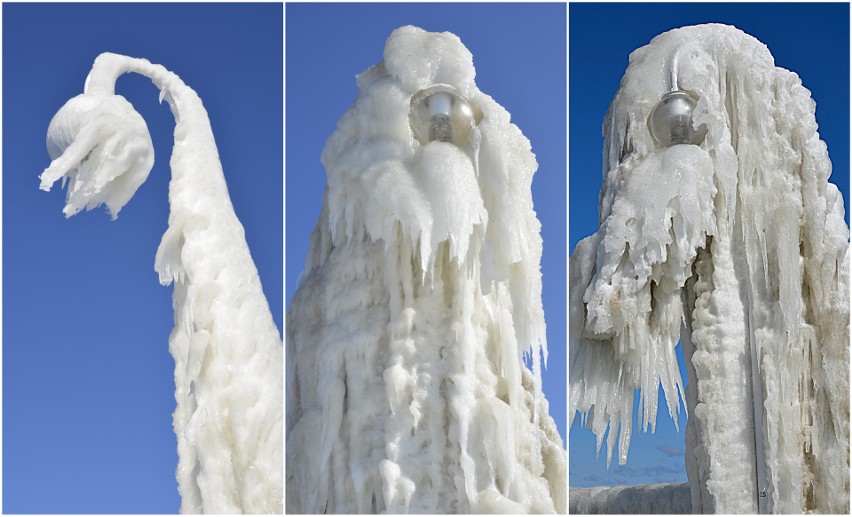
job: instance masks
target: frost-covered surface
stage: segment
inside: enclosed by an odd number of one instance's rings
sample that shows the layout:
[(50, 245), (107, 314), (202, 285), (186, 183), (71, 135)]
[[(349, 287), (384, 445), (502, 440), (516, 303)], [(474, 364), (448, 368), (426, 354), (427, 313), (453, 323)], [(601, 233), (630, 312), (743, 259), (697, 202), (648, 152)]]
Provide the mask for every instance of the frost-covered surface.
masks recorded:
[(692, 514), (692, 504), (690, 492), (690, 487), (688, 483), (663, 483), (645, 485), (585, 488), (571, 488), (569, 494), (569, 514)]
[[(533, 210), (530, 187), (537, 165), (528, 141), (510, 121), (509, 113), (476, 87), (471, 54), (454, 35), (404, 27), (393, 32), (386, 44), (383, 62), (358, 75), (359, 97), (340, 121), (321, 156), (329, 178), (322, 211), (313, 234), (304, 277), (287, 314), (287, 511), (314, 513), (447, 513), (517, 513), (565, 511), (566, 488), (565, 452), (540, 387), (539, 352), (546, 352), (539, 265), (541, 253), (540, 224)], [(421, 146), (409, 127), (409, 102), (416, 92), (437, 83), (452, 84), (475, 108), (479, 122), (465, 146), (436, 141)], [(521, 362), (524, 352), (533, 356), (533, 372)]]
[(164, 285), (174, 282), (175, 327), (169, 338), (169, 349), (174, 358), (177, 408), (173, 416), (178, 442), (179, 463), (177, 469), (182, 513), (282, 513), (283, 453), (282, 345), (244, 237), (244, 231), (233, 210), (206, 110), (195, 92), (170, 71), (146, 61), (113, 54), (99, 55), (86, 81), (84, 93), (70, 100), (55, 116), (48, 131), (48, 149), (53, 161), (41, 176), (41, 188), (48, 190), (56, 180), (68, 181), (66, 217), (104, 203), (114, 218), (146, 178), (153, 163), (153, 149), (144, 120), (123, 97), (114, 94), (115, 79), (123, 73), (136, 72), (151, 78), (169, 104), (176, 119), (175, 142), (171, 162), (169, 226), (157, 251), (155, 267)]
[[(815, 104), (795, 73), (776, 67), (766, 46), (735, 28), (714, 24), (672, 30), (635, 52), (605, 120), (604, 179), (599, 208), (600, 231), (579, 243), (570, 259), (570, 415), (581, 412), (601, 443), (608, 428), (608, 459), (619, 434), (618, 461), (625, 463), (630, 439), (634, 388), (643, 396), (643, 427), (656, 420), (658, 386), (662, 384), (670, 414), (677, 411), (684, 391), (673, 348), (682, 338), (690, 382), (685, 398), (689, 413), (686, 460), (694, 510), (706, 512), (849, 513), (849, 362), (848, 233), (841, 194), (828, 180), (832, 167), (815, 123)], [(648, 131), (648, 115), (663, 93), (671, 90), (673, 77), (677, 87), (699, 95), (693, 126), (705, 125), (709, 132), (700, 146), (657, 147)]]

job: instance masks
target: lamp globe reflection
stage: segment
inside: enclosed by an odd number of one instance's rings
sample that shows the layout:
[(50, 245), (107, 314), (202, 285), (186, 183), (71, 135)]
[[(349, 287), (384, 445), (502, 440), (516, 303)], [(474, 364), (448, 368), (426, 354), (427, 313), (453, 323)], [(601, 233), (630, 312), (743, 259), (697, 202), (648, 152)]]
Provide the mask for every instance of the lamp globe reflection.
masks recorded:
[(700, 145), (706, 134), (706, 126), (702, 125), (699, 129), (693, 128), (692, 118), (694, 110), (697, 104), (697, 96), (693, 93), (681, 90), (673, 90), (663, 95), (661, 99), (652, 110), (648, 122), (651, 133), (655, 141), (662, 146), (667, 147), (682, 144)]
[(410, 104), (409, 119), (414, 135), (423, 146), (433, 141), (451, 142), (459, 147), (465, 144), (475, 124), (475, 119), (473, 111), (467, 100), (459, 94), (453, 86), (445, 84), (438, 84), (417, 92), (412, 98)]

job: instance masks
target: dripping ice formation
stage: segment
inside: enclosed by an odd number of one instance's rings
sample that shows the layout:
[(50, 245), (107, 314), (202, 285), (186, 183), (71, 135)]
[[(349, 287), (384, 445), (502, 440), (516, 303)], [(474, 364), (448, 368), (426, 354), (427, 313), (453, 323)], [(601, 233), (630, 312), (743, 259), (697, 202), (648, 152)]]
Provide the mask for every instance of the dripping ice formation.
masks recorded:
[(174, 282), (175, 327), (169, 338), (169, 350), (174, 358), (177, 408), (173, 415), (179, 458), (177, 471), (182, 513), (281, 513), (283, 509), (283, 395), (282, 345), (245, 240), (243, 228), (233, 211), (208, 115), (196, 93), (172, 72), (144, 60), (104, 52), (95, 61), (82, 93), (68, 101), (55, 115), (48, 128), (47, 147), (53, 161), (41, 176), (41, 188), (48, 191), (56, 180), (68, 181), (66, 217), (104, 203), (114, 219), (149, 174), (155, 156), (145, 121), (124, 98), (114, 93), (116, 78), (131, 71), (150, 77), (167, 101), (176, 120), (169, 192), (170, 209), (168, 228), (156, 253), (155, 267), (164, 286)]
[[(674, 416), (683, 400), (690, 415), (686, 431), (686, 465), (694, 511), (708, 513), (849, 513), (849, 236), (841, 194), (828, 179), (832, 169), (826, 146), (817, 133), (814, 101), (795, 73), (776, 67), (767, 46), (731, 26), (712, 24), (671, 30), (631, 54), (630, 63), (604, 122), (604, 180), (600, 198), (598, 232), (580, 242), (570, 258), (570, 419), (578, 412), (597, 437), (599, 449), (608, 429), (607, 462), (618, 438), (618, 461), (627, 461), (635, 388), (640, 390), (643, 429), (655, 425), (658, 386), (663, 388), (669, 413)], [(664, 93), (676, 88), (698, 95), (692, 125), (708, 131), (701, 145), (658, 146), (649, 134), (648, 115)], [(674, 349), (679, 339), (684, 347), (689, 383), (685, 395)]]
[[(318, 513), (550, 513), (566, 511), (565, 452), (541, 390), (539, 353), (546, 353), (539, 264), (542, 250), (540, 224), (533, 209), (530, 185), (537, 165), (529, 142), (511, 121), (509, 113), (475, 86), (472, 55), (453, 33), (431, 33), (409, 26), (395, 30), (386, 42), (383, 61), (356, 77), (360, 95), (338, 123), (321, 156), (328, 178), (321, 214), (311, 238), (304, 276), (287, 313), (287, 512)], [(449, 84), (472, 104), (478, 124), (461, 147), (447, 141), (418, 142), (409, 124), (409, 105), (417, 92), (437, 84)], [(532, 355), (532, 372), (523, 365), (522, 354)]]

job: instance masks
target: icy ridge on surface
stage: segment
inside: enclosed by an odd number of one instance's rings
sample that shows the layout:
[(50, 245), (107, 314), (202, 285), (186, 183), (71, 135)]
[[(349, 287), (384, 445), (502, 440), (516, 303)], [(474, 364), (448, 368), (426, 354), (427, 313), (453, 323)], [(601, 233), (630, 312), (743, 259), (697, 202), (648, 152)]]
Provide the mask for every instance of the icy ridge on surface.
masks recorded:
[[(631, 434), (634, 389), (640, 390), (643, 427), (654, 426), (660, 384), (673, 417), (683, 399), (689, 411), (685, 458), (695, 512), (849, 513), (849, 365), (848, 231), (841, 194), (828, 180), (832, 168), (815, 120), (815, 104), (795, 73), (776, 67), (767, 47), (734, 27), (712, 24), (667, 31), (630, 55), (630, 63), (604, 121), (604, 182), (600, 196), (599, 231), (578, 244), (570, 259), (570, 419), (579, 412), (602, 444), (607, 429), (608, 462), (619, 435), (618, 461), (625, 463)], [(674, 87), (698, 95), (693, 127), (705, 126), (708, 134), (700, 145), (657, 146), (648, 129), (648, 114), (664, 93)], [(683, 343), (690, 382), (685, 399), (674, 351), (679, 338)]]
[(84, 93), (68, 101), (50, 123), (47, 146), (53, 161), (41, 176), (41, 188), (47, 191), (56, 180), (68, 181), (66, 217), (105, 203), (114, 219), (146, 178), (153, 164), (153, 149), (145, 121), (123, 97), (114, 94), (115, 80), (124, 73), (135, 72), (151, 78), (169, 104), (176, 121), (169, 190), (170, 211), (168, 225), (156, 255), (155, 267), (164, 286), (174, 282), (175, 326), (169, 338), (169, 349), (175, 360), (176, 408), (173, 416), (178, 442), (178, 477), (182, 513), (281, 513), (283, 509), (283, 399), (282, 342), (270, 311), (240, 223), (232, 208), (208, 115), (196, 93), (175, 74), (146, 60), (106, 53), (98, 56), (86, 81)]
[[(329, 178), (322, 210), (312, 237), (303, 280), (287, 310), (287, 511), (314, 513), (550, 513), (566, 509), (565, 452), (541, 390), (539, 354), (546, 351), (539, 264), (541, 255), (540, 224), (533, 210), (530, 186), (537, 165), (528, 141), (510, 120), (509, 113), (475, 86), (472, 56), (454, 34), (426, 32), (411, 26), (395, 30), (387, 40), (383, 61), (358, 76), (359, 97), (338, 123), (321, 156)], [(479, 122), (464, 147), (438, 141), (420, 145), (409, 127), (409, 101), (417, 91), (439, 83), (453, 85), (475, 108)], [(523, 366), (522, 354), (532, 355), (533, 371)]]
[(575, 514), (692, 514), (692, 506), (689, 483), (663, 483), (645, 485), (583, 488), (571, 488), (569, 494), (569, 513)]

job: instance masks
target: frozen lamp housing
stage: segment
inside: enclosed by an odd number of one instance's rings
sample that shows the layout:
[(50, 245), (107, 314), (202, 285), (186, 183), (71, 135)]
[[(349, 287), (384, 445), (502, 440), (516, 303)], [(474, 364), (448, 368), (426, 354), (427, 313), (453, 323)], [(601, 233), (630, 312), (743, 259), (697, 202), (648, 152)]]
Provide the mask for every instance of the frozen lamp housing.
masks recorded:
[(468, 138), (475, 124), (475, 119), (472, 107), (465, 98), (461, 96), (453, 86), (445, 84), (438, 84), (417, 92), (412, 98), (410, 104), (409, 119), (414, 135), (419, 142), (424, 145), (434, 141), (450, 142), (458, 146), (464, 145)]
[(693, 127), (692, 118), (694, 110), (697, 104), (697, 95), (683, 90), (673, 90), (663, 95), (650, 114), (648, 122), (651, 134), (656, 142), (665, 147), (682, 144), (700, 145), (706, 134), (706, 127), (702, 125), (698, 130)]

